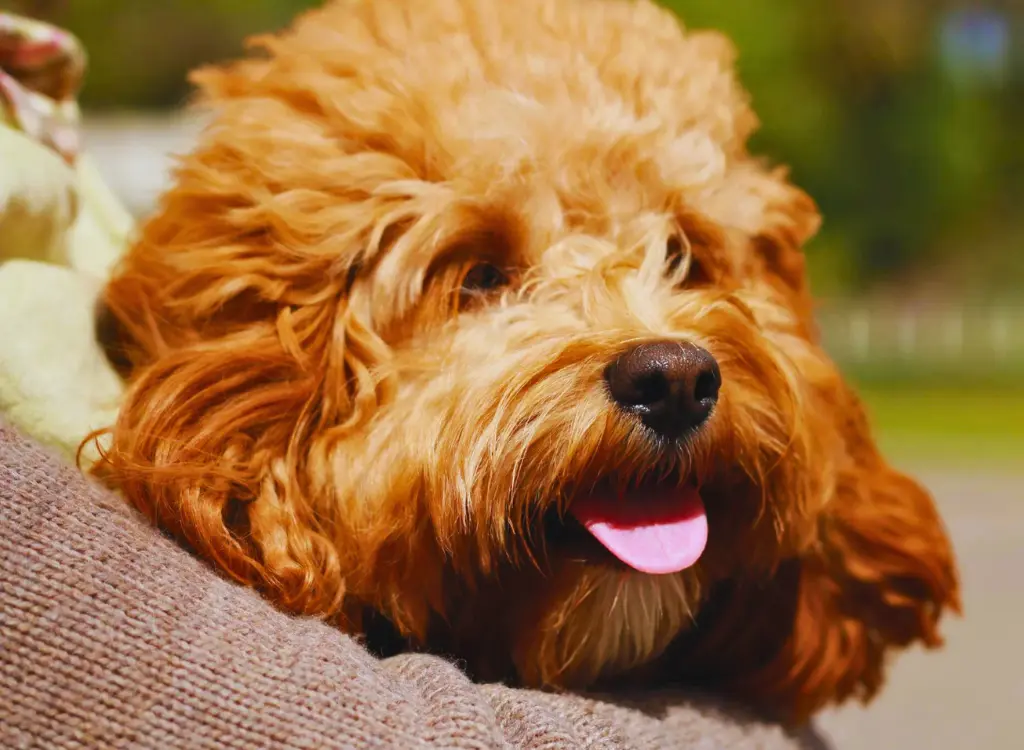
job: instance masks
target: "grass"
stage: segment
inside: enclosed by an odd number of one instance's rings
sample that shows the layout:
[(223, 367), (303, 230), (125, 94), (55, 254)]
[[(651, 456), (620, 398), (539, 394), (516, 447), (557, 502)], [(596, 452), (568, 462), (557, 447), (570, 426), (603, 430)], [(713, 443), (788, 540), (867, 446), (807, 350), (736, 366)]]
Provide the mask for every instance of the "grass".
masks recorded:
[(859, 386), (882, 446), (894, 459), (961, 468), (1018, 468), (1024, 465), (1024, 386), (961, 383), (953, 385), (867, 382)]

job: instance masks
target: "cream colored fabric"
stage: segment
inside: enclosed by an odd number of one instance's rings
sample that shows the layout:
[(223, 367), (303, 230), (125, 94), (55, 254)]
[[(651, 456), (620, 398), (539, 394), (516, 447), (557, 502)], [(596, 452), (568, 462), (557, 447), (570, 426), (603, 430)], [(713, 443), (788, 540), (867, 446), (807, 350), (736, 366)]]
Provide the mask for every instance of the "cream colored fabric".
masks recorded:
[(0, 268), (0, 412), (8, 421), (37, 439), (58, 449), (68, 458), (73, 457), (80, 442), (90, 431), (109, 425), (114, 417), (121, 391), (121, 383), (94, 341), (92, 312), (100, 282), (71, 269), (29, 261), (9, 261)]
[(24, 432), (72, 457), (89, 432), (111, 424), (122, 387), (95, 340), (93, 324), (97, 294), (126, 246), (133, 228), (132, 218), (105, 185), (95, 165), (79, 148), (77, 93), (84, 70), (84, 55), (76, 39), (63, 30), (9, 13), (0, 13), (0, 415)]
[(65, 163), (56, 152), (42, 146), (28, 136), (7, 126), (0, 125), (0, 262), (12, 258), (24, 258), (63, 265), (67, 260), (72, 227), (77, 217), (79, 206), (76, 175), (74, 169)]
[(66, 246), (66, 262), (74, 270), (100, 280), (106, 280), (123, 253), (134, 229), (134, 220), (119, 200), (106, 185), (98, 169), (88, 154), (79, 156), (76, 166), (77, 192), (81, 206), (77, 220), (71, 227)]
[(0, 263), (15, 257), (59, 265), (66, 265), (97, 278), (105, 279), (122, 252), (133, 228), (132, 217), (105, 184), (96, 166), (88, 155), (79, 156), (74, 165), (68, 165), (57, 153), (33, 140), (21, 132), (0, 124)]
[(0, 172), (0, 414), (27, 434), (71, 456), (88, 432), (111, 424), (122, 385), (98, 347), (93, 330), (94, 310), (99, 289), (126, 245), (132, 221), (103, 186), (90, 162), (80, 161), (73, 172), (53, 152), (0, 125), (0, 157), (5, 168)]

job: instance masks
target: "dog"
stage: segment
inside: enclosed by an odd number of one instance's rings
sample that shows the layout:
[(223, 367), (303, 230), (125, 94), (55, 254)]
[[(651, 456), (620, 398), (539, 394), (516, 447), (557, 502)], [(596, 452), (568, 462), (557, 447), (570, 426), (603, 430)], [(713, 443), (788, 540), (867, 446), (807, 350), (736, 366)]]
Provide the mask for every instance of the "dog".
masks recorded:
[(101, 336), (128, 389), (95, 473), (194, 553), (291, 613), (323, 617), (374, 642), (450, 654), (475, 677), (559, 690), (684, 683), (721, 688), (797, 724), (829, 704), (873, 697), (883, 683), (888, 654), (915, 643), (938, 647), (942, 613), (959, 611), (957, 571), (950, 543), (928, 492), (881, 457), (860, 401), (819, 344), (802, 247), (820, 225), (816, 204), (785, 173), (747, 152), (757, 121), (735, 73), (733, 46), (719, 33), (689, 31), (668, 11), (645, 0), (333, 0), (281, 33), (253, 40), (258, 53), (193, 75), (212, 120), (102, 295)]

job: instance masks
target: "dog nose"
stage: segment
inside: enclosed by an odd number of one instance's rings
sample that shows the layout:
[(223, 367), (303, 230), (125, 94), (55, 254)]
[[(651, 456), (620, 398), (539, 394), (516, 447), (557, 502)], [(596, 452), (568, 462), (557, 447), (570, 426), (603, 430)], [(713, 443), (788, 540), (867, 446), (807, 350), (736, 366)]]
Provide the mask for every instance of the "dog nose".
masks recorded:
[(611, 396), (622, 409), (637, 415), (646, 426), (665, 437), (677, 437), (702, 425), (708, 418), (717, 402), (721, 383), (721, 376), (718, 364), (710, 352), (693, 344), (665, 341), (639, 345), (624, 354), (606, 369), (605, 376)]

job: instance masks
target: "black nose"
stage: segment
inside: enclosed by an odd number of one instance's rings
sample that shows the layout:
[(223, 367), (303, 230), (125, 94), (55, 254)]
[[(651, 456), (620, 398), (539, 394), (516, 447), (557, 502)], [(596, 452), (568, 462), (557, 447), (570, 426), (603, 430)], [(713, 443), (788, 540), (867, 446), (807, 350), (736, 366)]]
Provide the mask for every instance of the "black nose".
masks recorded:
[(662, 436), (673, 438), (700, 427), (708, 418), (717, 402), (721, 381), (721, 375), (717, 362), (708, 351), (692, 344), (666, 341), (642, 344), (625, 353), (606, 370), (605, 377), (612, 397), (620, 407), (638, 416), (644, 424)]

